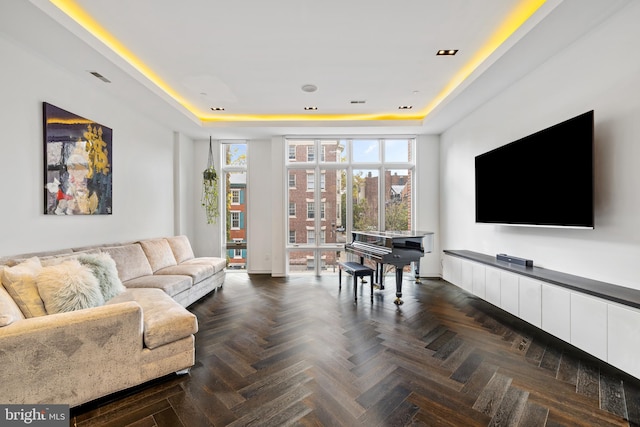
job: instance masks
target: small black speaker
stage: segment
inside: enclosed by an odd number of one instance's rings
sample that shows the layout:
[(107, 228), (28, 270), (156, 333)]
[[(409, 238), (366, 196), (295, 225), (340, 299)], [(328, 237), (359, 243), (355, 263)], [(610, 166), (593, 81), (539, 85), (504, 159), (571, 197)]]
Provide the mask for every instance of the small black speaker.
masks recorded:
[(496, 257), (497, 260), (528, 267), (532, 267), (533, 265), (533, 260), (529, 259), (526, 259), (508, 255), (506, 254), (497, 254)]

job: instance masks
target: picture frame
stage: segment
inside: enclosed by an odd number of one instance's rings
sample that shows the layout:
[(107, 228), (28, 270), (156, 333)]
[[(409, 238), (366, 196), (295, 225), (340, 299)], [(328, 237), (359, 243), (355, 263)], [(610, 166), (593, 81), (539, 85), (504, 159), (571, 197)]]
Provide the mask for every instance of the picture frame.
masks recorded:
[(44, 143), (44, 215), (112, 215), (112, 129), (108, 127), (72, 113), (43, 101)]

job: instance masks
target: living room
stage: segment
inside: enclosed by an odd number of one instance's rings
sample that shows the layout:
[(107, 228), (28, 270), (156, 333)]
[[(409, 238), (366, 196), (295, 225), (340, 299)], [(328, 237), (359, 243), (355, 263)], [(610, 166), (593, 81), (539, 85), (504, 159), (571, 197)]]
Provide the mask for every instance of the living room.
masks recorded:
[[(534, 260), (536, 266), (640, 290), (640, 232), (636, 224), (640, 211), (638, 151), (636, 138), (640, 137), (640, 57), (636, 54), (640, 37), (640, 5), (634, 1), (589, 2), (589, 8), (579, 2), (566, 0), (490, 67), (466, 89), (478, 104), (470, 103), (463, 116), (437, 134), (416, 126), (405, 128), (379, 126), (328, 126), (322, 134), (410, 134), (416, 136), (417, 175), (416, 228), (435, 231), (434, 251), (424, 257), (419, 270), (426, 277), (441, 277), (443, 249), (466, 249), (489, 255), (505, 253)], [(29, 2), (4, 1), (0, 21), (0, 43), (2, 87), (1, 120), (4, 130), (0, 150), (0, 190), (4, 196), (0, 242), (0, 256), (180, 234), (189, 236), (196, 254), (203, 256), (221, 255), (221, 230), (207, 223), (199, 203), (202, 170), (206, 167), (209, 139), (180, 130), (201, 126), (177, 110), (173, 101), (146, 103), (153, 95), (146, 86), (134, 83), (127, 72), (102, 55), (83, 55), (93, 49)], [(595, 111), (595, 226), (593, 230), (509, 227), (474, 223), (474, 157), (480, 154), (589, 110)], [(42, 214), (43, 175), (42, 102), (51, 103), (113, 128), (113, 215), (60, 218)], [(255, 128), (229, 125), (205, 129), (216, 140), (247, 140), (250, 156), (248, 178), (253, 206), (269, 206), (252, 222), (251, 253), (272, 255), (254, 258), (248, 272), (264, 273), (279, 277), (286, 275), (284, 213), (284, 138), (293, 128), (273, 127), (271, 134), (258, 133)], [(113, 82), (127, 86), (126, 95), (116, 94), (85, 70), (103, 70)], [(495, 82), (499, 67), (513, 68), (509, 81)], [(294, 128), (295, 133), (309, 135), (322, 126)], [(581, 25), (563, 32), (564, 22), (581, 21)], [(61, 61), (54, 61), (47, 52), (57, 52)], [(468, 98), (450, 101), (464, 103)]]

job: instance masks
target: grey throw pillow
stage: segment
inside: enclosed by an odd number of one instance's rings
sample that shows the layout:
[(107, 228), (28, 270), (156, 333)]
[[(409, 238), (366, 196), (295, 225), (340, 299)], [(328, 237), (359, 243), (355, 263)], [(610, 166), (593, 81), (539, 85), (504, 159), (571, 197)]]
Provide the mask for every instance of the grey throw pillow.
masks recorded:
[(125, 287), (119, 278), (116, 263), (108, 253), (102, 252), (95, 254), (83, 254), (78, 257), (78, 261), (84, 266), (89, 268), (98, 281), (100, 290), (103, 295), (105, 302), (125, 291)]

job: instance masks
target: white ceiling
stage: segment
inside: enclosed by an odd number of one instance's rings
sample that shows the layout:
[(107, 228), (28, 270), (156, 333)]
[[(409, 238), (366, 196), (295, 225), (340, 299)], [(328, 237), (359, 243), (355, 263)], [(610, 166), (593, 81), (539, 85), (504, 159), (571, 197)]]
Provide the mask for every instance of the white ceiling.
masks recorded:
[[(195, 138), (249, 138), (280, 134), (439, 133), (576, 39), (630, 0), (548, 0), (524, 24), (484, 59), (478, 61), (477, 56), (517, 7), (532, 0), (271, 0), (178, 0), (74, 0), (82, 9), (140, 61), (132, 65), (47, 0), (2, 0), (0, 7), (0, 32), (97, 85), (107, 85), (86, 72), (95, 70), (110, 80), (107, 90), (172, 127)], [(456, 57), (436, 56), (437, 49), (459, 49)], [(300, 88), (307, 83), (319, 87), (315, 93), (306, 93)], [(139, 71), (141, 63), (156, 76), (151, 78)], [(471, 66), (460, 83), (451, 85), (464, 69)], [(413, 105), (411, 110), (398, 110), (401, 105)], [(224, 107), (224, 112), (213, 112), (210, 107)], [(304, 111), (307, 106), (317, 107), (317, 111)]]

